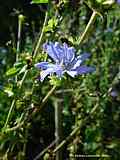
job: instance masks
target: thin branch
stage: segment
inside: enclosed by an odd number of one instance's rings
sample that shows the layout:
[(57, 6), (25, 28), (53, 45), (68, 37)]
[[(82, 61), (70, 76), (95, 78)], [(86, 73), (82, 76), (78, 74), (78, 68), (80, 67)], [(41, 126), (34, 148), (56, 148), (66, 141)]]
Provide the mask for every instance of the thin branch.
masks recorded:
[(35, 48), (33, 55), (33, 59), (37, 58), (36, 57), (41, 43), (44, 32), (45, 27), (47, 23), (48, 15), (48, 10), (46, 13), (44, 22), (42, 30), (40, 36), (38, 40), (38, 42)]
[(53, 151), (53, 155), (55, 153), (68, 142), (71, 140), (80, 129), (84, 124), (85, 126), (85, 124), (91, 115), (97, 110), (98, 106), (97, 104), (96, 104), (91, 111), (89, 115), (89, 117), (88, 115), (85, 119), (81, 120), (79, 126), (74, 129), (69, 135), (69, 136), (62, 141)]
[(35, 115), (37, 113), (41, 111), (41, 110), (44, 106), (48, 99), (52, 94), (55, 90), (57, 86), (53, 86), (51, 89), (43, 99), (39, 107), (39, 109), (38, 107), (35, 111), (34, 109), (31, 116), (30, 114), (30, 117)]
[(8, 123), (12, 112), (16, 101), (16, 99), (13, 99), (13, 100), (10, 107), (7, 117), (4, 127), (5, 129)]
[(81, 44), (85, 39), (87, 35), (88, 34), (91, 27), (94, 23), (97, 17), (98, 13), (97, 11), (93, 10), (93, 12), (89, 21), (85, 29), (85, 30), (81, 36), (78, 44)]
[(24, 125), (24, 122), (22, 122), (17, 125), (11, 128), (6, 129), (5, 132), (11, 132), (16, 130)]
[(58, 139), (55, 140), (48, 146), (41, 152), (32, 160), (37, 160), (43, 156), (47, 151), (48, 153), (48, 150), (54, 146), (56, 144), (57, 140)]

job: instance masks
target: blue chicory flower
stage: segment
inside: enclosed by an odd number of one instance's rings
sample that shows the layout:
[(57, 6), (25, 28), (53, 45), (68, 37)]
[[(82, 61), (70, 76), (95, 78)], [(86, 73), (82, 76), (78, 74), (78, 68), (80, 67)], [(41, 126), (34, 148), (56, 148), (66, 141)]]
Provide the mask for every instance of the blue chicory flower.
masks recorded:
[(112, 90), (110, 93), (111, 96), (115, 98), (116, 97), (118, 96), (118, 92), (116, 90)]
[(50, 43), (45, 43), (43, 46), (43, 48), (47, 53), (53, 60), (56, 63), (52, 64), (54, 63), (44, 62), (42, 62), (35, 64), (35, 67), (42, 70), (40, 79), (42, 82), (45, 78), (47, 76), (55, 73), (57, 77), (61, 78), (65, 72), (66, 73), (68, 74), (72, 77), (74, 77), (78, 75), (89, 73), (95, 71), (95, 69), (94, 67), (90, 67), (83, 65), (81, 67), (81, 65), (85, 60), (89, 58), (90, 55), (87, 53), (85, 53), (79, 56), (75, 57), (75, 49), (73, 47), (69, 47), (65, 42), (62, 46), (60, 43), (56, 42), (55, 43), (49, 42)]
[(120, 0), (117, 0), (117, 3), (120, 4)]

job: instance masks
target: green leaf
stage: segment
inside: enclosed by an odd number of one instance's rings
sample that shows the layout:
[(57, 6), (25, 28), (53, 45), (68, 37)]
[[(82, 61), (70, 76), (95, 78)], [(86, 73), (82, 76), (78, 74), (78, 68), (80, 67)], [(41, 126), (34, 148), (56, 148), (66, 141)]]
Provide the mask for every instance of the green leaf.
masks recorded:
[(14, 65), (15, 68), (22, 67), (23, 65), (23, 63), (21, 62), (16, 62)]
[(17, 74), (20, 70), (20, 68), (18, 68), (12, 67), (14, 68), (10, 68), (6, 73), (6, 76), (11, 76)]
[(44, 3), (48, 3), (48, 0), (32, 0), (32, 3), (37, 4)]
[(12, 88), (7, 88), (7, 86), (4, 90), (4, 91), (8, 96), (9, 97), (13, 96), (15, 94), (12, 92)]

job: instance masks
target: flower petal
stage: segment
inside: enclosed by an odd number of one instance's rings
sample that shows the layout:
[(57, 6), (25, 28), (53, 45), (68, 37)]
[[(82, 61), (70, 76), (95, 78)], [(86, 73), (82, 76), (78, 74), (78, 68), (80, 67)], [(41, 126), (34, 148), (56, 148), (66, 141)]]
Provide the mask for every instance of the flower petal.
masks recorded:
[(72, 63), (72, 69), (75, 69), (81, 65), (84, 61), (90, 57), (90, 54), (86, 53), (85, 53), (81, 55), (76, 58)]
[[(58, 51), (55, 47), (57, 46), (53, 43), (51, 42), (47, 43), (46, 42), (43, 46), (43, 48), (48, 54), (55, 62), (59, 62), (60, 61), (59, 56), (60, 56)], [(60, 48), (60, 47), (59, 46), (59, 48)]]
[(120, 0), (117, 0), (117, 3), (120, 4)]
[(59, 77), (62, 77), (63, 73), (63, 70), (61, 66), (60, 65), (56, 65), (52, 64), (51, 67), (50, 67), (45, 70), (41, 71), (41, 76), (40, 80), (42, 81), (46, 78), (45, 77), (54, 73), (57, 73), (55, 74)]
[(65, 65), (69, 64), (70, 63), (74, 60), (75, 56), (75, 49), (72, 47), (68, 47), (68, 46), (65, 42), (64, 44), (64, 58), (63, 63), (65, 63)]
[(48, 68), (48, 64), (50, 63), (47, 62), (41, 62), (34, 65), (34, 66), (39, 69), (47, 69)]
[(64, 51), (64, 47), (62, 45), (61, 46), (59, 42), (55, 42), (55, 48), (54, 48), (56, 52), (59, 62), (59, 63), (63, 62), (64, 56), (65, 58)]
[(83, 66), (79, 66), (81, 67), (78, 67), (74, 70), (77, 71), (77, 75), (85, 74), (95, 71), (95, 68), (93, 67)]
[(59, 63), (63, 62), (64, 65), (66, 65), (72, 62), (75, 57), (75, 49), (72, 47), (68, 47), (68, 46), (65, 42), (62, 47), (62, 45), (59, 44), (61, 43), (55, 42), (56, 43), (48, 42), (50, 43), (45, 43), (43, 46), (44, 49), (48, 54), (55, 62)]
[(78, 59), (82, 59), (80, 60), (84, 61), (90, 57), (90, 54), (88, 53), (85, 53), (81, 54), (81, 55), (76, 58)]
[(77, 71), (66, 71), (67, 73), (68, 74), (72, 77), (74, 78), (77, 74)]
[(111, 96), (115, 98), (116, 97), (119, 95), (117, 91), (116, 90), (112, 90), (110, 93)]
[(53, 68), (49, 68), (47, 69), (43, 71), (42, 70), (40, 75), (42, 76), (40, 77), (41, 83), (45, 78), (45, 77), (52, 73), (53, 73)]
[(45, 70), (49, 68), (52, 68), (56, 65), (46, 62), (41, 62), (36, 64), (35, 63), (35, 67), (39, 69)]
[(73, 47), (69, 47), (67, 51), (67, 60), (70, 62), (72, 62), (75, 57), (75, 49)]

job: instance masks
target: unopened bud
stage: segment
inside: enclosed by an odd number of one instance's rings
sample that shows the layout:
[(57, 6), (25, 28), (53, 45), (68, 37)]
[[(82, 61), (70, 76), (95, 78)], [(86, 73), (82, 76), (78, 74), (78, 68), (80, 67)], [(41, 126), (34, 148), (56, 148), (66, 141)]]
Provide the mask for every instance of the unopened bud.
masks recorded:
[(24, 21), (24, 17), (21, 13), (18, 17), (21, 22), (23, 22)]

